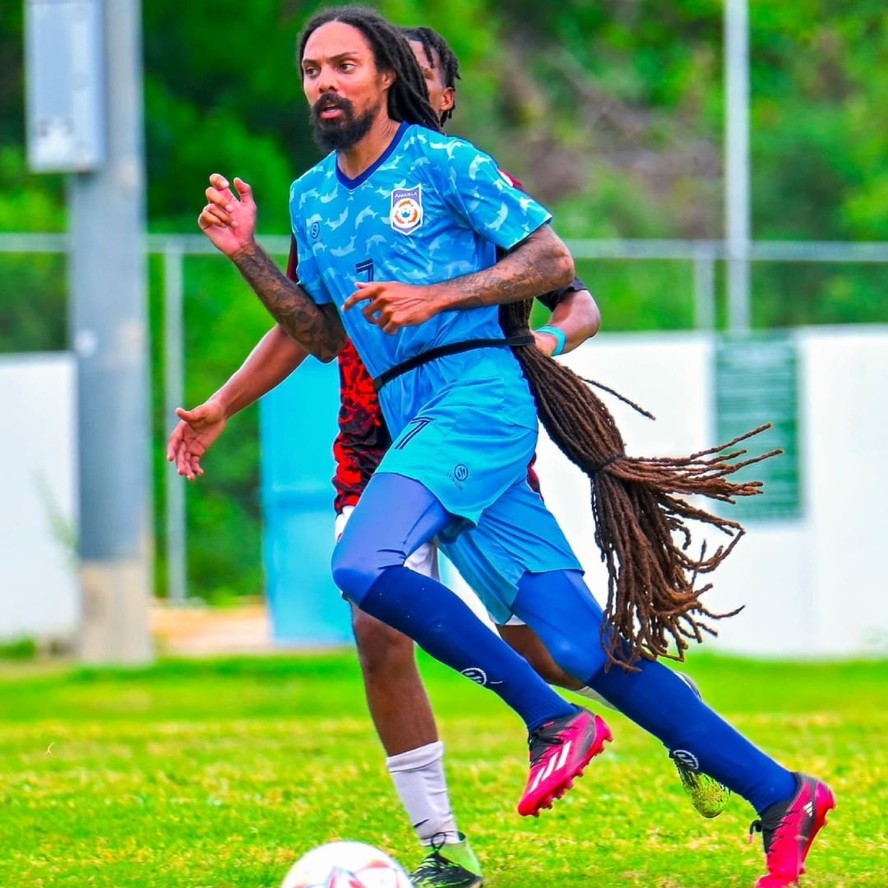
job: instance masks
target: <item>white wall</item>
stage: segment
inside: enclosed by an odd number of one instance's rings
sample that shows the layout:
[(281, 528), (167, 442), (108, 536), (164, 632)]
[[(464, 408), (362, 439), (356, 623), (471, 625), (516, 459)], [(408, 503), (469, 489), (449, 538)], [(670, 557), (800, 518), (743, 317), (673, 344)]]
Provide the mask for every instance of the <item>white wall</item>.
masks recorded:
[(75, 629), (80, 614), (73, 552), (68, 543), (75, 525), (76, 494), (75, 441), (75, 363), (69, 354), (37, 354), (33, 355), (0, 355), (0, 544), (0, 638), (69, 636)]
[[(888, 653), (888, 590), (879, 555), (888, 541), (888, 421), (885, 416), (888, 381), (888, 328), (872, 326), (798, 330), (801, 470), (803, 507), (802, 518), (790, 521), (747, 521), (747, 534), (713, 576), (715, 587), (707, 598), (715, 610), (747, 605), (742, 614), (718, 624), (719, 637), (705, 644), (726, 651), (765, 656), (826, 656)], [(564, 359), (578, 374), (604, 382), (657, 415), (656, 423), (645, 420), (608, 395), (602, 396), (623, 430), (628, 452), (638, 455), (682, 455), (716, 444), (712, 337), (705, 335), (602, 335)], [(593, 591), (602, 599), (605, 577), (592, 536), (588, 482), (543, 435), (537, 458), (544, 494), (583, 562)]]
[(805, 332), (800, 341), (807, 366), (805, 392), (807, 493), (813, 506), (808, 524), (808, 568), (816, 597), (813, 605), (818, 615), (815, 646), (837, 654), (857, 650), (888, 652), (888, 582), (882, 560), (888, 546), (888, 416), (888, 335), (885, 328), (864, 328), (855, 332), (843, 329)]

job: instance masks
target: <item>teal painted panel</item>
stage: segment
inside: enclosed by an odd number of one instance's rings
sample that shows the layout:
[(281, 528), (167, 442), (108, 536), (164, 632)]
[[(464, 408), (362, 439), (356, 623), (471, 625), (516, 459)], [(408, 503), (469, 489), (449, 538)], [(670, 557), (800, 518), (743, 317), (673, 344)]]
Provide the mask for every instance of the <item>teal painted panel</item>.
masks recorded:
[(797, 345), (792, 335), (783, 333), (746, 335), (719, 338), (715, 352), (715, 387), (718, 442), (728, 441), (758, 426), (771, 422), (772, 428), (744, 444), (752, 455), (775, 449), (783, 450), (782, 454), (740, 471), (734, 478), (764, 481), (764, 495), (739, 498), (736, 504), (722, 509), (723, 513), (738, 520), (796, 519), (802, 514), (799, 436), (799, 374)]
[(295, 373), (262, 399), (260, 405), (263, 529), (263, 549), (269, 610), (274, 641), (285, 645), (306, 646), (351, 643), (350, 612), (331, 579), (330, 562), (334, 541), (333, 486), (331, 480), (334, 472), (333, 443), (338, 427), (339, 390), (338, 363), (324, 364), (310, 357)]

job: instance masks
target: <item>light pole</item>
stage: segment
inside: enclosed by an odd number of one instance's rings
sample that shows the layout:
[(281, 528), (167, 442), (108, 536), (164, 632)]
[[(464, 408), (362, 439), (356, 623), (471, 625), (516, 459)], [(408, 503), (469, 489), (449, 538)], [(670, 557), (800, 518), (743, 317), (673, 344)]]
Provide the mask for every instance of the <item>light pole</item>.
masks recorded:
[(153, 557), (150, 482), (150, 442), (144, 167), (140, 0), (28, 0), (26, 8), (29, 96), (29, 159), (34, 170), (69, 172), (71, 338), (77, 361), (79, 504), (78, 546), (82, 595), (82, 617), (79, 650), (82, 661), (93, 663), (145, 663), (154, 657), (149, 624)]
[(727, 250), (728, 328), (733, 333), (746, 333), (750, 327), (749, 256), (751, 231), (750, 218), (749, 99), (749, 49), (748, 0), (726, 0), (724, 27), (726, 99), (725, 163), (725, 215)]

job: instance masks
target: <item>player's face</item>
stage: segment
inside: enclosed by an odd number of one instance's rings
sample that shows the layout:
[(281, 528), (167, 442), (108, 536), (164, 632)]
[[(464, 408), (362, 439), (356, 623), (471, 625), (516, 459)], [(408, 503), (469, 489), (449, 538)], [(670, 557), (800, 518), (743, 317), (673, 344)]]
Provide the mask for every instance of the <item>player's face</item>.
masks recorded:
[(425, 79), (430, 99), (430, 104), (440, 118), (445, 112), (450, 110), (454, 107), (455, 93), (453, 87), (446, 86), (443, 79), (444, 73), (438, 54), (432, 49), (432, 63), (430, 64), (425, 47), (421, 41), (409, 40), (410, 44)]
[(307, 40), (301, 62), (303, 88), (311, 109), (311, 121), (320, 142), (327, 148), (346, 150), (360, 141), (387, 106), (387, 91), (394, 79), (393, 73), (378, 71), (370, 44), (360, 30), (343, 22), (329, 22), (316, 29)]

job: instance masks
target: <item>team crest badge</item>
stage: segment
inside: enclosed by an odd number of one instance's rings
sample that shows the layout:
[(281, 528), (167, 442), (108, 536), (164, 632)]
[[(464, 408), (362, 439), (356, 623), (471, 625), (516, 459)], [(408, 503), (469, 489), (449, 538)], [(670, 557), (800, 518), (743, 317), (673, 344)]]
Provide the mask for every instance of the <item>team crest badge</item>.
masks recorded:
[(422, 186), (418, 185), (413, 188), (405, 189), (395, 189), (392, 193), (390, 223), (393, 229), (405, 235), (410, 234), (421, 226), (423, 219), (423, 212), (421, 190)]

